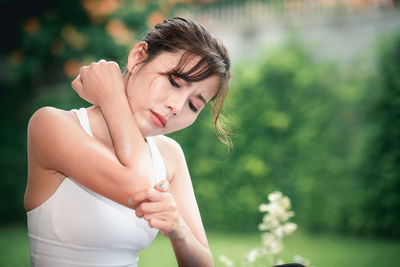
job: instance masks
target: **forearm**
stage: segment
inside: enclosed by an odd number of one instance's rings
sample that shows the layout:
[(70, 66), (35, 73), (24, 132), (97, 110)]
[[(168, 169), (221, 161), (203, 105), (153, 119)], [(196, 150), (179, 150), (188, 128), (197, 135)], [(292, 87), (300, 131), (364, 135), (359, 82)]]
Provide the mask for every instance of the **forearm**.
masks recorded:
[(140, 163), (147, 163), (151, 162), (151, 155), (146, 143), (135, 121), (125, 93), (125, 87), (121, 73), (117, 64), (113, 62), (108, 62), (101, 60), (97, 63), (92, 63), (88, 66), (82, 67), (79, 76), (72, 82), (72, 86), (82, 98), (100, 108), (108, 128), (117, 158), (124, 167), (130, 168), (145, 165)]
[[(95, 166), (87, 173), (80, 167), (73, 171), (68, 168), (63, 173), (72, 173), (74, 177), (79, 177), (79, 181), (89, 188), (123, 204), (128, 205), (128, 200), (135, 192), (152, 187), (154, 183), (154, 172), (150, 171), (153, 165), (149, 149), (134, 119), (132, 111), (125, 94), (125, 87), (121, 73), (117, 64), (102, 60), (81, 68), (80, 74), (71, 84), (75, 91), (84, 99), (100, 108), (110, 134), (114, 151), (104, 150), (104, 147), (95, 142), (87, 141), (84, 146), (80, 145), (75, 148), (79, 152), (74, 159), (79, 163), (84, 162), (89, 162)], [(71, 144), (65, 150), (70, 151)], [(76, 166), (71, 163), (67, 166)]]
[(138, 159), (143, 157), (151, 160), (150, 152), (144, 138), (136, 124), (130, 107), (126, 97), (123, 93), (101, 104), (100, 108), (109, 130), (117, 157), (124, 166), (129, 167), (135, 163)]
[(214, 263), (212, 255), (209, 249), (199, 242), (197, 238), (193, 234), (191, 230), (186, 226), (184, 226), (182, 232), (181, 237), (169, 237), (174, 250), (176, 257), (179, 266), (198, 266), (205, 267), (214, 266)]
[(126, 97), (125, 93), (108, 100), (104, 103), (101, 104), (100, 108), (109, 130), (116, 156), (122, 165), (128, 170), (132, 170), (132, 172), (137, 174), (128, 179), (124, 179), (122, 185), (121, 194), (125, 191), (127, 195), (126, 202), (130, 207), (129, 199), (132, 195), (139, 190), (154, 186), (155, 178), (155, 174), (152, 170), (153, 168), (153, 164), (149, 148), (137, 125)]

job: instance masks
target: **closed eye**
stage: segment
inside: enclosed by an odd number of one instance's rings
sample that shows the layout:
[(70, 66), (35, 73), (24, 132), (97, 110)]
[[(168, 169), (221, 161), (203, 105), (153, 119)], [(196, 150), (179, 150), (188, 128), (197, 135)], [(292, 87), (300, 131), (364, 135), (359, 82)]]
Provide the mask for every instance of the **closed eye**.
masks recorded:
[(192, 102), (191, 100), (188, 100), (188, 104), (191, 110), (196, 113), (198, 112), (198, 110)]
[(180, 88), (180, 86), (175, 80), (171, 74), (168, 74), (168, 79), (171, 85), (175, 87)]

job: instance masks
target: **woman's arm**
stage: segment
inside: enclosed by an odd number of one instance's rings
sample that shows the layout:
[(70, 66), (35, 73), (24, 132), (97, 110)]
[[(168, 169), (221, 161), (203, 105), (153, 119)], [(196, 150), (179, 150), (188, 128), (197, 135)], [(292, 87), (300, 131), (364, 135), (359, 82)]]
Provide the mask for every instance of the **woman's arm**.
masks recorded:
[(170, 191), (174, 197), (181, 218), (183, 222), (180, 226), (176, 231), (179, 234), (170, 237), (171, 243), (173, 247), (179, 266), (214, 266), (213, 258), (209, 248), (205, 232), (196, 200), (188, 169), (184, 155), (179, 145), (176, 142), (177, 162), (177, 167), (170, 185)]
[(162, 193), (153, 189), (149, 189), (139, 192), (133, 196), (134, 204), (141, 203), (136, 210), (136, 215), (147, 220), (152, 227), (157, 228), (166, 236), (170, 238), (179, 266), (214, 266), (213, 258), (208, 246), (207, 240), (195, 197), (189, 173), (183, 152), (178, 143), (167, 137), (159, 137), (158, 140), (164, 144), (160, 147), (167, 147), (164, 152), (164, 157), (166, 152), (169, 159), (174, 159), (172, 164), (174, 170), (173, 177), (170, 183), (170, 191)]
[(29, 151), (30, 158), (33, 159), (44, 168), (57, 171), (74, 179), (94, 191), (129, 207), (128, 200), (134, 193), (145, 188), (154, 187), (154, 178), (153, 165), (149, 149), (134, 120), (125, 93), (122, 77), (119, 68), (115, 63), (101, 61), (81, 69), (81, 74), (73, 83), (74, 89), (85, 99), (100, 106), (109, 128), (112, 138), (114, 148), (117, 156), (98, 141), (84, 133), (74, 117), (54, 108), (42, 108), (33, 115), (28, 125)]
[(44, 107), (35, 112), (29, 121), (28, 130), (28, 150), (30, 161), (33, 162), (42, 169), (51, 171), (53, 170), (73, 179), (96, 192), (117, 202), (128, 207), (128, 199), (136, 192), (154, 186), (154, 182), (153, 173), (148, 171), (152, 169), (153, 165), (144, 161), (138, 161), (128, 167), (124, 166), (118, 159), (113, 151), (96, 139), (91, 137), (83, 131), (81, 126), (73, 113), (49, 107)]
[(81, 68), (80, 75), (72, 82), (72, 86), (82, 98), (99, 107), (107, 124), (112, 140), (117, 157), (124, 166), (129, 167), (137, 161), (144, 161), (151, 162), (151, 156), (147, 145), (144, 138), (139, 130), (133, 117), (131, 109), (127, 100), (123, 80), (119, 66), (114, 62), (108, 62), (101, 60), (97, 63), (93, 63), (88, 66)]

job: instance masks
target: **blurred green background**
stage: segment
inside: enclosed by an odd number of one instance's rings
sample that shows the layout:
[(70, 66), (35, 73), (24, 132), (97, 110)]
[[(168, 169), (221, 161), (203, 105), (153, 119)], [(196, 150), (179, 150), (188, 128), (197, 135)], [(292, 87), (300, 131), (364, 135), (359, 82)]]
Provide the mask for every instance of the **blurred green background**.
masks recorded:
[[(300, 232), (289, 238), (285, 258), (300, 253), (318, 266), (395, 266), (400, 244), (400, 15), (398, 1), (341, 1), (273, 0), (267, 1), (169, 0), (149, 1), (97, 0), (21, 1), (1, 0), (0, 5), (2, 11), (1, 24), (3, 28), (0, 59), (0, 170), (0, 259), (1, 266), (28, 266), (28, 249), (23, 202), (27, 171), (26, 148), (26, 129), (29, 118), (37, 108), (48, 105), (64, 109), (88, 106), (69, 86), (81, 66), (103, 58), (116, 61), (123, 67), (129, 50), (153, 26), (164, 18), (179, 15), (190, 17), (204, 24), (227, 44), (233, 59), (233, 77), (224, 113), (232, 123), (232, 149), (228, 152), (227, 147), (220, 143), (214, 134), (210, 108), (202, 113), (196, 124), (171, 136), (181, 143), (187, 159), (203, 220), (215, 258), (223, 253), (239, 260), (241, 255), (258, 244), (257, 226), (261, 218), (257, 205), (266, 201), (267, 193), (277, 190), (290, 197), (296, 215), (293, 220), (299, 225)], [(143, 252), (143, 266), (175, 266), (172, 250), (161, 236), (149, 250)], [(152, 262), (151, 252), (161, 250), (171, 261), (170, 265)], [(383, 25), (384, 32), (377, 27), (371, 39), (364, 25), (374, 28), (375, 24)], [(351, 27), (359, 35), (348, 38), (342, 34)], [(320, 32), (327, 46), (317, 42)], [(330, 38), (335, 35), (344, 37), (335, 43)]]

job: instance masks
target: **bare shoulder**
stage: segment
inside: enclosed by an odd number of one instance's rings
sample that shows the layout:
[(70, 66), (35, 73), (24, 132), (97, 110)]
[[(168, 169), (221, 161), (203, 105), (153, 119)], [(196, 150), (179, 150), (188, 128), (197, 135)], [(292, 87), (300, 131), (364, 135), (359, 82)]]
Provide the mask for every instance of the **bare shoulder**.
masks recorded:
[(71, 133), (78, 130), (79, 123), (77, 118), (72, 111), (67, 111), (51, 107), (42, 107), (35, 112), (31, 117), (28, 124), (28, 152), (31, 159), (36, 159), (38, 163), (42, 162), (46, 154), (46, 150), (53, 150), (61, 142), (65, 142), (66, 138), (71, 135)]
[(72, 111), (67, 111), (48, 106), (41, 108), (34, 112), (34, 113), (30, 119), (29, 122), (28, 126), (28, 130), (33, 130), (37, 128), (39, 128), (44, 129), (41, 127), (48, 125), (57, 125), (57, 124), (66, 120), (71, 121), (76, 121)]
[(36, 137), (40, 137), (42, 133), (45, 133), (47, 137), (51, 132), (59, 130), (65, 131), (66, 133), (80, 129), (79, 122), (77, 117), (72, 110), (68, 111), (48, 106), (41, 108), (34, 112), (29, 121), (28, 126), (28, 136)]
[(184, 153), (179, 143), (173, 139), (164, 135), (154, 136), (154, 139), (166, 165), (167, 173), (168, 180), (172, 179), (175, 175), (176, 171), (182, 169), (182, 168), (187, 169)]
[(67, 132), (72, 131), (75, 127), (70, 127), (79, 124), (78, 120), (75, 116), (72, 111), (67, 111), (47, 106), (48, 107), (43, 107), (34, 112), (29, 121), (28, 126), (28, 140), (29, 144), (28, 148), (34, 146), (45, 144), (46, 139), (51, 138), (57, 137), (57, 135), (52, 135), (52, 133), (63, 131)]
[(167, 151), (169, 156), (180, 156), (181, 153), (183, 157), (183, 151), (179, 143), (175, 140), (169, 137), (162, 135), (157, 135), (159, 136), (155, 136), (154, 139), (157, 145), (160, 150), (165, 150)]

